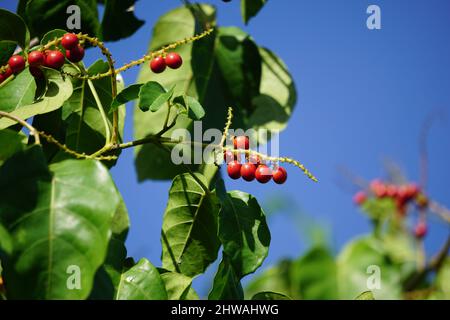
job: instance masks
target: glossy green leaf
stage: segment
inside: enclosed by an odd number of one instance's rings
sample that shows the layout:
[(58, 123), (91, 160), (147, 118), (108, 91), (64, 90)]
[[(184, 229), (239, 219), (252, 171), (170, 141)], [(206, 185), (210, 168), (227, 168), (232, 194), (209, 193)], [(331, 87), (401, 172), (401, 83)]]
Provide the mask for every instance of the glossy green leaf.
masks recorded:
[(31, 38), (36, 36), (40, 38), (50, 30), (55, 29), (67, 29), (67, 21), (74, 22), (74, 11), (67, 11), (71, 5), (75, 5), (79, 7), (79, 16), (81, 20), (81, 30), (72, 30), (75, 32), (82, 32), (94, 36), (100, 36), (100, 25), (98, 19), (97, 0), (20, 0), (18, 10), (19, 16), (20, 14), (30, 28)]
[(144, 23), (144, 21), (137, 18), (134, 13), (134, 7), (136, 0), (105, 0), (105, 11), (101, 25), (102, 37), (103, 41), (115, 41), (130, 36), (140, 28)]
[(240, 278), (235, 272), (231, 262), (225, 254), (224, 254), (214, 279), (213, 286), (208, 296), (208, 300), (244, 300), (244, 295), (243, 290), (240, 282)]
[(205, 116), (205, 112), (203, 108), (199, 102), (194, 98), (189, 96), (183, 95), (185, 96), (179, 96), (174, 98), (173, 102), (180, 105), (185, 109), (187, 114), (190, 119), (195, 120), (200, 120)]
[(0, 166), (10, 157), (19, 151), (23, 150), (27, 143), (27, 136), (22, 133), (7, 129), (3, 129), (5, 130), (0, 130)]
[(241, 13), (244, 23), (247, 24), (252, 17), (256, 16), (261, 9), (266, 4), (267, 0), (241, 0)]
[(181, 273), (191, 277), (204, 272), (210, 263), (216, 260), (218, 251), (220, 244), (217, 234), (217, 222), (219, 207), (215, 195), (205, 191), (203, 186), (206, 185), (206, 179), (201, 175), (196, 173), (195, 178), (189, 174), (183, 174), (178, 176), (174, 179), (169, 192), (169, 200), (164, 214), (161, 239), (162, 247), (162, 260), (163, 268)]
[(160, 274), (165, 286), (169, 300), (195, 300), (199, 299), (192, 287), (192, 278), (191, 278), (179, 273), (173, 272), (163, 269), (159, 269)]
[(290, 298), (285, 295), (273, 292), (262, 292), (255, 294), (252, 298), (252, 300), (291, 300)]
[(168, 92), (157, 82), (150, 81), (146, 83), (140, 88), (138, 106), (142, 111), (146, 111), (151, 110), (149, 111), (155, 112), (159, 110), (163, 104), (167, 102), (172, 96), (174, 91), (174, 86)]
[(147, 259), (143, 258), (135, 265), (126, 271), (121, 275), (115, 300), (165, 300), (168, 298), (164, 283), (159, 274), (158, 271)]
[(219, 237), (223, 245), (223, 250), (227, 255), (238, 277), (241, 278), (248, 274), (252, 273), (262, 264), (268, 253), (270, 242), (270, 232), (266, 222), (265, 216), (263, 211), (254, 197), (244, 192), (238, 191), (225, 192), (222, 181), (216, 189), (222, 205), (219, 215)]
[[(98, 162), (90, 160), (68, 160), (47, 167), (41, 147), (34, 146), (13, 156), (0, 169), (0, 192), (3, 196), (0, 201), (0, 223), (5, 226), (10, 233), (14, 244), (13, 251), (4, 262), (4, 273), (7, 280), (7, 290), (8, 298), (17, 299), (82, 299), (87, 297), (91, 291), (95, 273), (105, 259), (111, 231), (111, 221), (119, 203), (119, 196), (107, 169)], [(76, 275), (70, 272), (78, 269), (80, 273), (80, 287), (76, 290), (68, 290), (68, 283), (76, 282)], [(71, 274), (75, 278), (70, 280)]]
[(22, 18), (14, 13), (0, 8), (0, 40), (2, 41), (4, 40), (11, 41), (18, 44), (20, 47), (25, 49), (28, 48), (30, 40), (30, 35), (26, 25)]
[(305, 300), (327, 299), (325, 300), (339, 299), (337, 277), (337, 270), (336, 263), (333, 256), (327, 248), (319, 246), (311, 249), (299, 259), (293, 263), (291, 275), (292, 279), (293, 287), (298, 292), (298, 296)]
[(110, 107), (109, 113), (111, 113), (119, 108), (119, 106), (123, 105), (129, 102), (138, 98), (140, 90), (143, 85), (141, 84), (133, 84), (129, 86), (128, 86), (121, 91), (113, 100), (111, 104), (111, 109)]
[[(71, 81), (68, 77), (64, 77), (56, 70), (45, 68), (44, 72), (48, 83), (47, 89), (43, 97), (34, 102), (34, 97), (36, 89), (36, 82), (27, 69), (18, 74), (14, 81), (7, 83), (4, 87), (0, 88), (0, 101), (2, 101), (0, 109), (10, 113), (22, 119), (27, 119), (36, 115), (50, 112), (60, 108), (67, 99), (72, 95), (73, 89)], [(17, 123), (13, 120), (2, 118), (0, 121), (0, 130)]]
[(368, 281), (381, 281), (380, 288), (372, 290), (376, 299), (399, 299), (401, 296), (402, 285), (401, 280), (401, 269), (394, 264), (389, 263), (386, 253), (380, 241), (372, 237), (365, 237), (353, 241), (348, 244), (339, 255), (337, 260), (338, 272), (338, 286), (341, 299), (352, 299), (362, 292), (367, 291), (368, 287)]
[(355, 299), (356, 300), (375, 300), (375, 299), (372, 292), (371, 291), (367, 291), (365, 292), (364, 292), (358, 295)]

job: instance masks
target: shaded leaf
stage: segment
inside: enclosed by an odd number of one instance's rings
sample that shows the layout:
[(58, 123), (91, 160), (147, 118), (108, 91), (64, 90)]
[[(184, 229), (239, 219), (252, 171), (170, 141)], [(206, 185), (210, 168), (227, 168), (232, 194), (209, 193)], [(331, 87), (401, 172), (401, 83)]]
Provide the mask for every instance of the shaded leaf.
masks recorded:
[(252, 17), (256, 16), (261, 9), (266, 4), (267, 0), (241, 0), (241, 13), (244, 23), (247, 24)]
[(136, 0), (105, 0), (105, 10), (103, 19), (101, 25), (102, 39), (105, 41), (115, 41), (130, 36), (140, 28), (144, 23), (144, 21), (137, 18), (134, 13), (134, 7)]
[(215, 196), (205, 190), (202, 185), (206, 185), (205, 178), (199, 174), (195, 174), (195, 178), (189, 174), (183, 174), (178, 176), (174, 179), (169, 192), (169, 200), (164, 214), (161, 239), (162, 247), (162, 260), (163, 268), (172, 271), (176, 271), (191, 277), (204, 272), (209, 264), (216, 260), (218, 251), (220, 244), (217, 235), (217, 218), (219, 207)]
[(160, 274), (165, 286), (169, 300), (195, 300), (199, 299), (192, 287), (192, 278), (191, 278), (179, 273), (173, 272), (163, 269), (159, 269)]
[(22, 18), (14, 13), (4, 9), (0, 9), (0, 41), (8, 40), (18, 44), (21, 48), (26, 49), (28, 48), (30, 40), (30, 35), (26, 25)]
[(252, 298), (252, 300), (291, 300), (290, 298), (285, 295), (273, 292), (262, 292), (255, 294)]
[(13, 54), (17, 46), (15, 42), (6, 40), (4, 41), (0, 40), (0, 65), (3, 66), (7, 64), (9, 59)]
[(354, 299), (356, 300), (375, 300), (375, 299), (372, 292), (371, 291), (367, 291), (365, 292), (364, 292), (359, 295)]
[(0, 130), (0, 166), (10, 157), (16, 153), (24, 149), (27, 143), (27, 136), (21, 132), (17, 132), (9, 129)]
[(240, 277), (235, 273), (234, 269), (225, 253), (223, 256), (217, 272), (215, 276), (212, 289), (208, 296), (208, 300), (244, 300), (244, 295), (243, 290), (240, 281)]
[(222, 180), (218, 185), (217, 190), (222, 206), (219, 215), (219, 237), (223, 245), (223, 250), (228, 256), (237, 276), (241, 278), (248, 274), (252, 273), (262, 264), (268, 253), (270, 241), (270, 232), (266, 222), (265, 216), (263, 211), (254, 197), (246, 193), (239, 191), (233, 191), (226, 193), (224, 189)]
[(200, 120), (205, 116), (205, 112), (203, 108), (199, 102), (194, 98), (189, 96), (179, 96), (174, 98), (173, 102), (178, 104), (184, 107), (189, 118), (193, 120)]
[(174, 87), (173, 87), (167, 92), (160, 84), (156, 82), (151, 81), (146, 83), (140, 88), (138, 106), (143, 111), (147, 111), (149, 110), (153, 112), (158, 111), (162, 105), (168, 101), (173, 95)]

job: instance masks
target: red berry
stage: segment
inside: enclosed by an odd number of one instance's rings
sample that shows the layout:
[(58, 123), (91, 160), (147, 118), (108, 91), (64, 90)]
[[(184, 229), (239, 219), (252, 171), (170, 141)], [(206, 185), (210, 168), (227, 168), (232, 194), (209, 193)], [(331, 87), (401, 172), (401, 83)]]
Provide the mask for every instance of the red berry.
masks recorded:
[(229, 177), (235, 180), (240, 178), (241, 176), (241, 165), (238, 161), (234, 160), (227, 165), (227, 170)]
[(235, 154), (230, 150), (226, 150), (228, 151), (224, 151), (224, 160), (227, 164), (232, 161), (235, 160), (240, 160), (240, 156), (239, 154)]
[(79, 42), (78, 38), (75, 34), (71, 33), (67, 33), (62, 37), (61, 42), (61, 44), (65, 49), (70, 50), (76, 48)]
[(391, 184), (386, 186), (386, 194), (388, 197), (395, 198), (397, 196), (398, 190), (397, 186)]
[(387, 189), (386, 185), (379, 180), (375, 180), (371, 182), (370, 187), (371, 191), (375, 194), (376, 197), (381, 198), (385, 197), (387, 194)]
[(165, 60), (162, 56), (158, 56), (160, 57), (157, 57), (152, 60), (151, 59), (150, 66), (151, 70), (155, 73), (162, 73), (166, 68), (166, 64)]
[(74, 63), (80, 62), (84, 57), (85, 53), (85, 51), (83, 47), (81, 46), (77, 46), (70, 50), (66, 50), (66, 56), (68, 60)]
[(165, 62), (169, 68), (175, 69), (179, 68), (182, 64), (182, 59), (180, 55), (176, 53), (170, 53), (166, 55)]
[(367, 196), (366, 192), (362, 191), (358, 191), (353, 197), (353, 202), (357, 205), (361, 205), (367, 200)]
[(407, 197), (411, 199), (415, 198), (419, 193), (420, 191), (420, 187), (415, 184), (410, 184), (406, 186), (405, 191)]
[(243, 149), (248, 150), (249, 148), (249, 138), (246, 136), (237, 136), (239, 137), (235, 137), (234, 136), (233, 143), (235, 149)]
[(0, 84), (6, 79), (3, 74), (4, 73), (0, 73)]
[(28, 62), (31, 67), (37, 67), (43, 65), (45, 62), (45, 55), (40, 51), (33, 51), (28, 54)]
[(257, 166), (261, 164), (262, 163), (260, 157), (258, 155), (250, 154), (248, 158), (248, 162), (249, 162), (256, 165)]
[(414, 234), (416, 238), (421, 239), (426, 236), (428, 230), (427, 225), (425, 222), (421, 221), (416, 225), (414, 230)]
[(59, 51), (55, 50), (50, 50), (46, 52), (45, 65), (47, 67), (55, 69), (59, 69), (64, 65), (65, 59), (64, 55)]
[(13, 55), (8, 61), (8, 65), (10, 66), (11, 70), (13, 73), (17, 73), (21, 71), (25, 68), (25, 61), (23, 57), (19, 55)]
[(248, 181), (252, 181), (255, 179), (255, 175), (256, 167), (254, 164), (250, 163), (244, 163), (241, 167), (241, 175), (244, 180)]
[(280, 167), (278, 167), (274, 169), (272, 174), (273, 180), (276, 184), (283, 184), (287, 179), (287, 172), (284, 168), (279, 166)]
[(44, 76), (44, 74), (42, 70), (38, 67), (30, 66), (29, 69), (30, 72), (33, 77), (38, 78), (43, 78)]
[(255, 173), (256, 180), (260, 182), (261, 183), (266, 183), (271, 180), (272, 176), (272, 171), (267, 165), (263, 164), (261, 165), (259, 165), (256, 170)]

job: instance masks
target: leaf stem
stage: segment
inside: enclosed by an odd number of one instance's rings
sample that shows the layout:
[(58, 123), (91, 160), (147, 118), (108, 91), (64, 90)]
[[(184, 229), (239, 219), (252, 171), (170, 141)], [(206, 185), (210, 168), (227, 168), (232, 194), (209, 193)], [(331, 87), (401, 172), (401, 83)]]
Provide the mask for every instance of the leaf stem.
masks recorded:
[(103, 121), (104, 127), (105, 125), (106, 139), (105, 146), (107, 146), (111, 144), (111, 132), (108, 119), (107, 118), (106, 114), (103, 107), (96, 90), (94, 85), (93, 84), (92, 80), (88, 79), (87, 81), (90, 89), (91, 91), (100, 113)]
[(40, 145), (40, 139), (38, 130), (31, 125), (29, 124), (25, 121), (9, 113), (2, 111), (0, 111), (0, 118), (3, 117), (8, 118), (18, 123), (27, 128), (30, 132), (30, 134), (34, 136), (35, 140), (35, 144)]

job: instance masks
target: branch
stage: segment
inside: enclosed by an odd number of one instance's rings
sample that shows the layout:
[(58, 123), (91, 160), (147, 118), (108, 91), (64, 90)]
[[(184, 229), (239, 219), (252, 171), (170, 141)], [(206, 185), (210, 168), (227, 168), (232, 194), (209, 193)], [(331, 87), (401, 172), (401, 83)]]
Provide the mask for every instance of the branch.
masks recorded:
[(40, 141), (39, 134), (38, 130), (31, 125), (29, 124), (25, 121), (9, 113), (2, 111), (0, 111), (0, 118), (3, 117), (8, 118), (14, 121), (15, 121), (25, 127), (30, 131), (30, 134), (34, 136), (35, 140), (35, 144), (40, 144)]

